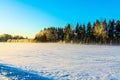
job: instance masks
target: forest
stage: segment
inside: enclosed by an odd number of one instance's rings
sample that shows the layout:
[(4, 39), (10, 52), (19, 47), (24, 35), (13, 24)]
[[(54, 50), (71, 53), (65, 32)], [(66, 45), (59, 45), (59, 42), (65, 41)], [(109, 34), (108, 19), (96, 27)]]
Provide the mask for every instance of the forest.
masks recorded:
[(91, 22), (89, 22), (86, 24), (79, 24), (78, 21), (74, 29), (72, 28), (74, 27), (70, 25), (72, 24), (67, 24), (65, 27), (61, 28), (54, 27), (44, 28), (44, 30), (42, 30), (37, 34), (35, 36), (35, 40), (37, 40), (39, 42), (59, 42), (59, 41), (67, 43), (72, 43), (70, 42), (74, 43), (89, 44), (120, 44), (120, 21), (118, 20), (109, 20), (107, 23), (106, 19), (102, 20), (104, 21), (96, 20), (92, 25)]

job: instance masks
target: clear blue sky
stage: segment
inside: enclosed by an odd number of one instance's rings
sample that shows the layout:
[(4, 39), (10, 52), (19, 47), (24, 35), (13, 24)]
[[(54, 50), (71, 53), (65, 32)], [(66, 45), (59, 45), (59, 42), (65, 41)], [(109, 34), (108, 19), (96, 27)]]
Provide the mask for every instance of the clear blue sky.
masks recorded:
[(89, 21), (93, 22), (94, 21), (97, 19), (102, 19), (106, 18), (107, 20), (110, 19), (120, 19), (120, 4), (119, 6), (120, 0), (0, 0), (0, 34), (7, 33), (14, 35), (16, 34), (25, 36), (32, 37), (42, 29), (46, 27), (52, 26), (59, 27), (63, 27), (68, 23), (70, 23), (75, 26), (76, 22), (82, 23), (86, 23)]

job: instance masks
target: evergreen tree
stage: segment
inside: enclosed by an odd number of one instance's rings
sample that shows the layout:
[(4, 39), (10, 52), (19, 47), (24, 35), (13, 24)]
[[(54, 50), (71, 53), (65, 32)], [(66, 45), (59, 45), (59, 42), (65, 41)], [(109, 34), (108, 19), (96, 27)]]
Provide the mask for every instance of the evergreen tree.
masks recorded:
[(63, 28), (58, 28), (57, 32), (58, 34), (58, 40), (62, 40), (63, 42), (64, 36)]
[(92, 31), (92, 27), (90, 22), (89, 21), (87, 25), (86, 38), (86, 43), (89, 43), (91, 38)]
[(82, 41), (80, 42), (84, 43), (85, 41), (86, 32), (85, 28), (85, 24), (83, 24), (81, 32), (81, 39)]
[(99, 20), (96, 20), (96, 22), (94, 26), (93, 33), (93, 34), (95, 38), (97, 43), (103, 43), (103, 39), (106, 37), (105, 26), (102, 21), (101, 23)]
[(109, 21), (108, 26), (108, 35), (110, 39), (111, 37), (111, 40), (114, 36), (114, 19), (113, 21)]
[(68, 42), (71, 40), (70, 37), (71, 31), (72, 33), (71, 25), (69, 23), (64, 29), (64, 40)]
[(90, 37), (91, 33), (91, 24), (92, 23), (88, 22), (87, 27), (87, 35), (86, 33), (87, 37)]
[(75, 33), (76, 32), (78, 35), (79, 31), (79, 23), (77, 21)]
[(119, 19), (116, 23), (116, 37), (119, 38), (120, 38), (120, 23)]

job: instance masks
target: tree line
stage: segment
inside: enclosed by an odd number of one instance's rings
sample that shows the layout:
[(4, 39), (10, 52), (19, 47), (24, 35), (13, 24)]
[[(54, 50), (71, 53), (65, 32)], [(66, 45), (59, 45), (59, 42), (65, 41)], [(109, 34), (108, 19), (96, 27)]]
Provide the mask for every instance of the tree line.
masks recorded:
[(26, 39), (22, 36), (18, 35), (13, 36), (9, 34), (3, 34), (1, 35), (0, 36), (0, 42), (7, 42), (7, 40), (12, 39), (16, 40), (17, 39)]
[(102, 21), (98, 20), (96, 20), (92, 25), (91, 22), (89, 22), (86, 24), (81, 24), (77, 23), (75, 29), (72, 28), (74, 27), (70, 25), (72, 24), (68, 24), (63, 28), (59, 28), (53, 27), (45, 28), (45, 29), (40, 31), (39, 33), (35, 35), (35, 40), (37, 40), (39, 42), (56, 42), (60, 41), (67, 42), (79, 43), (88, 44), (120, 44), (120, 22), (119, 20), (115, 21), (114, 19), (107, 22), (106, 19)]

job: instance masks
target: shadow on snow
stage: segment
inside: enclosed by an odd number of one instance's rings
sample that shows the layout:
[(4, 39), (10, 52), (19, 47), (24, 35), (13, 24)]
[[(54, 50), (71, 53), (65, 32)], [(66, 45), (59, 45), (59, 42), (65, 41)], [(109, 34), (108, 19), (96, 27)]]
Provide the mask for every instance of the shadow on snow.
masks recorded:
[(25, 71), (21, 69), (7, 66), (8, 65), (0, 64), (0, 75), (2, 75), (13, 80), (54, 80), (52, 79), (51, 79), (37, 75), (37, 74), (30, 73), (27, 71)]

